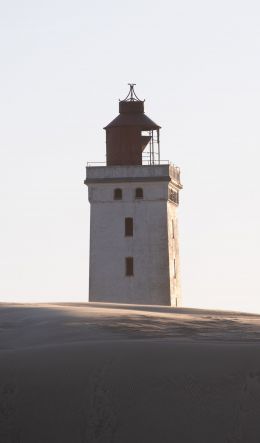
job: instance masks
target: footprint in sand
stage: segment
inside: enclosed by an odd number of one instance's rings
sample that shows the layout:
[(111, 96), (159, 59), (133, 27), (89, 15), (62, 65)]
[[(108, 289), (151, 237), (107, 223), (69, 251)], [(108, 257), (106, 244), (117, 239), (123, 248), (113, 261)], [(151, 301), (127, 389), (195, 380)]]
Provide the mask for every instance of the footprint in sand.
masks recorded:
[(8, 382), (0, 384), (0, 443), (21, 443), (20, 434), (16, 427), (16, 398), (17, 392), (16, 385), (14, 381), (8, 381)]
[(81, 428), (80, 432), (81, 438), (81, 443), (112, 443), (114, 440), (114, 436), (116, 429), (116, 416), (112, 402), (113, 394), (110, 390), (108, 380), (108, 373), (111, 366), (111, 361), (108, 361), (100, 370), (88, 378), (88, 380), (84, 395), (85, 397), (83, 401), (84, 405), (81, 411)]
[(259, 420), (260, 412), (260, 371), (255, 372), (251, 372), (246, 375), (245, 376), (240, 384), (240, 393), (238, 401), (234, 424), (234, 430), (232, 436), (229, 436), (228, 443), (259, 443), (260, 429), (260, 424)]

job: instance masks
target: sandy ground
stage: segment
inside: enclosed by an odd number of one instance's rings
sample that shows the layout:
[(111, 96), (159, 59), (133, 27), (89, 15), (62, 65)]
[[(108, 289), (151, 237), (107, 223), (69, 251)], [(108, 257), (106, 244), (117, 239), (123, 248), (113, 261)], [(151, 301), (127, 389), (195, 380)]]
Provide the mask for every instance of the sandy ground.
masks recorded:
[(232, 443), (260, 443), (260, 316), (233, 312), (96, 304), (64, 304), (9, 305), (0, 303), (0, 443), (174, 443)]

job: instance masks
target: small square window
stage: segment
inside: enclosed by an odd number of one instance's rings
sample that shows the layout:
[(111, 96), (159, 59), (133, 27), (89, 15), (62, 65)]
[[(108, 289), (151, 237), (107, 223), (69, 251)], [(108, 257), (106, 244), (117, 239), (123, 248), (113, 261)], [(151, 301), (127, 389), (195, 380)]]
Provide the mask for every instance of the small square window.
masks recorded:
[(114, 200), (122, 200), (122, 189), (118, 188), (114, 190)]
[(143, 189), (141, 188), (136, 188), (135, 193), (135, 198), (138, 199), (143, 199)]

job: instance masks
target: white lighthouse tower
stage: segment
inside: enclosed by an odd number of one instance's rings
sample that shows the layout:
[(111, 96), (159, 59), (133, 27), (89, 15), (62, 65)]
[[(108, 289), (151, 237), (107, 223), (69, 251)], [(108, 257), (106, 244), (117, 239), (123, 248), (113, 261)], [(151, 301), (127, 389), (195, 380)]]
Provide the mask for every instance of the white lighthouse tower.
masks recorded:
[(182, 187), (180, 181), (180, 169), (167, 161), (161, 161), (160, 156), (159, 126), (144, 113), (144, 101), (139, 100), (134, 91), (134, 84), (130, 84), (130, 91), (126, 98), (119, 102), (119, 115), (105, 127), (106, 133), (106, 165), (88, 165), (85, 183), (88, 187), (91, 210), (90, 235), (89, 302), (108, 302), (134, 304), (181, 306), (180, 283), (179, 248), (177, 213), (179, 201), (179, 191)]

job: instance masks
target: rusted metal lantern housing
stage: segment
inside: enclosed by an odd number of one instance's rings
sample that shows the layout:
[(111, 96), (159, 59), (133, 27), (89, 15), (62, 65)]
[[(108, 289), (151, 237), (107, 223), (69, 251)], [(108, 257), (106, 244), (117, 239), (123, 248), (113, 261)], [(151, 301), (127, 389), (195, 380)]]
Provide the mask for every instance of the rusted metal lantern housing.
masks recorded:
[[(144, 112), (144, 102), (137, 97), (134, 90), (134, 84), (129, 84), (130, 90), (127, 96), (124, 100), (119, 101), (119, 115), (104, 128), (106, 131), (106, 152), (107, 166), (127, 165), (160, 164), (160, 140), (159, 135), (160, 127), (147, 116)], [(148, 146), (147, 150), (144, 149)]]

